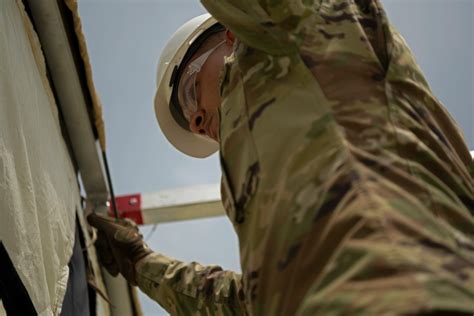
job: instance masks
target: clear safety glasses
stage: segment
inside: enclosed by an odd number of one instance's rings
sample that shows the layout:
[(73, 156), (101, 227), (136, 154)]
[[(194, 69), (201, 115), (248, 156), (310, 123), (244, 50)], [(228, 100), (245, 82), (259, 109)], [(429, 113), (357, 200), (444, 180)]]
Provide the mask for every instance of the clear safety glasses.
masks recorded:
[(184, 115), (186, 119), (190, 122), (191, 115), (198, 110), (196, 79), (197, 75), (200, 71), (202, 67), (212, 53), (226, 41), (222, 41), (189, 64), (182, 76), (181, 82), (179, 86), (178, 93), (178, 99), (182, 109)]

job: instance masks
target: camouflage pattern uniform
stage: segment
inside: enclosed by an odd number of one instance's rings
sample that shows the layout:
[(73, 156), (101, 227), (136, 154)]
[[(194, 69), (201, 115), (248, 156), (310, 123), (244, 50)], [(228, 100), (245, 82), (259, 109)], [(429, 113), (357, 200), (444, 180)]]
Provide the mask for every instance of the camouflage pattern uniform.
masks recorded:
[(142, 289), (174, 315), (409, 315), (438, 312), (442, 315), (454, 312), (474, 313), (474, 201), (473, 164), (460, 131), (440, 102), (435, 98), (405, 41), (390, 25), (379, 1), (347, 0), (281, 0), (263, 1), (203, 0), (204, 7), (239, 38), (232, 56), (227, 59), (222, 79), (221, 136), (222, 194), (226, 211), (233, 223), (240, 242), (242, 276), (215, 266), (182, 263), (159, 254), (152, 255), (139, 265), (139, 283)]

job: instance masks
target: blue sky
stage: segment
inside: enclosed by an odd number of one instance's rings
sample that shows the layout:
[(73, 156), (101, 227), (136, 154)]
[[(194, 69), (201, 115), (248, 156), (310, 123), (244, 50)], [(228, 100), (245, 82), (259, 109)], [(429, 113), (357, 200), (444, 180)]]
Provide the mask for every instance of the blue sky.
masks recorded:
[[(160, 53), (170, 35), (185, 21), (206, 11), (197, 0), (79, 0), (79, 6), (93, 69), (95, 84), (103, 103), (106, 128), (109, 162), (116, 194), (159, 191), (165, 189), (220, 182), (219, 164), (216, 155), (204, 160), (187, 157), (174, 149), (166, 140), (159, 130), (153, 111), (153, 100), (155, 89), (156, 64)], [(473, 88), (474, 2), (470, 0), (384, 0), (383, 2), (392, 22), (407, 40), (437, 97), (442, 101), (460, 125), (468, 141), (470, 148), (474, 150), (474, 137), (472, 128), (474, 95)], [(159, 225), (148, 241), (153, 249), (182, 260), (221, 265), (226, 269), (239, 270), (237, 241), (232, 226), (225, 217)], [(168, 315), (157, 304), (142, 295), (142, 306), (146, 315)], [(143, 230), (145, 237), (151, 228), (146, 226)]]

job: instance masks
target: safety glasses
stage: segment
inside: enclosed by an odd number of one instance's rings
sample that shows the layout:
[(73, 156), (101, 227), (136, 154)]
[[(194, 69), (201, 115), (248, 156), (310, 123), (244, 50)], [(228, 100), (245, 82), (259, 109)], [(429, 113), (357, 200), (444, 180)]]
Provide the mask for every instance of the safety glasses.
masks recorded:
[(190, 63), (182, 75), (181, 83), (178, 90), (178, 99), (185, 117), (188, 122), (190, 122), (191, 115), (198, 110), (197, 94), (196, 79), (197, 75), (211, 54), (226, 41), (222, 41), (212, 48), (207, 51)]

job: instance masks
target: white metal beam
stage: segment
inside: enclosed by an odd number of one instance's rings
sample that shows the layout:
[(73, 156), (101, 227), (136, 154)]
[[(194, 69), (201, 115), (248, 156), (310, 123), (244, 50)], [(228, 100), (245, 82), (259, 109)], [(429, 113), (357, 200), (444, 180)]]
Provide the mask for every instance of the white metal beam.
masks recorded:
[(105, 176), (100, 153), (98, 149), (88, 111), (88, 105), (90, 97), (80, 77), (76, 62), (80, 62), (79, 53), (72, 48), (68, 34), (74, 31), (67, 28), (63, 19), (61, 8), (58, 4), (65, 5), (61, 1), (53, 0), (27, 0), (34, 23), (35, 28), (38, 34), (49, 70), (51, 75), (51, 79), (57, 94), (58, 104), (64, 117), (66, 128), (71, 141), (74, 157), (78, 165), (84, 187), (89, 200), (95, 204), (105, 204), (108, 199), (108, 188)]
[(191, 187), (162, 191), (154, 193), (135, 194), (120, 196), (116, 199), (120, 216), (132, 219), (139, 224), (153, 224), (194, 219), (211, 217), (224, 215), (224, 209), (220, 197), (220, 191), (218, 183), (210, 185), (200, 185)]
[(225, 215), (224, 209), (220, 197), (220, 184), (212, 184), (210, 185), (201, 185), (190, 187), (163, 191), (155, 193), (148, 193), (142, 194), (142, 198), (141, 205), (144, 224), (160, 223), (211, 217)]
[(206, 202), (204, 203), (199, 202), (193, 204), (172, 206), (160, 208), (154, 208), (143, 210), (143, 224), (152, 224), (170, 222), (188, 220), (212, 217), (225, 215), (221, 201)]

